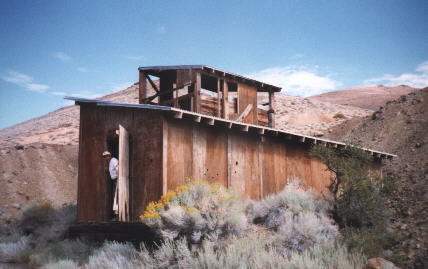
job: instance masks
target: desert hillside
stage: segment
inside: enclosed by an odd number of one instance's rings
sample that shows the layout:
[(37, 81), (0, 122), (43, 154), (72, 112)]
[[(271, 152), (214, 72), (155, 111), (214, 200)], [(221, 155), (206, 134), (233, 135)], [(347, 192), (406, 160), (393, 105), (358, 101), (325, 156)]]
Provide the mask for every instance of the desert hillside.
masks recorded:
[(412, 92), (417, 89), (404, 85), (395, 86), (389, 87), (391, 86), (376, 85), (378, 86), (370, 86), (354, 87), (326, 93), (314, 96), (307, 98), (312, 101), (319, 101), (332, 103), (337, 104), (353, 106), (372, 110), (376, 110), (387, 102), (397, 99), (400, 95), (406, 95)]
[(371, 115), (364, 118), (355, 118), (333, 128), (332, 132), (328, 134), (330, 138), (349, 142), (399, 155), (394, 160), (386, 162), (386, 176), (394, 175), (398, 181), (399, 195), (389, 203), (393, 212), (392, 221), (397, 234), (397, 240), (401, 242), (391, 250), (393, 256), (401, 260), (397, 264), (405, 264), (407, 268), (425, 268), (419, 266), (428, 264), (428, 227), (427, 223), (428, 215), (428, 157), (428, 87), (400, 97), (396, 100), (389, 102)]

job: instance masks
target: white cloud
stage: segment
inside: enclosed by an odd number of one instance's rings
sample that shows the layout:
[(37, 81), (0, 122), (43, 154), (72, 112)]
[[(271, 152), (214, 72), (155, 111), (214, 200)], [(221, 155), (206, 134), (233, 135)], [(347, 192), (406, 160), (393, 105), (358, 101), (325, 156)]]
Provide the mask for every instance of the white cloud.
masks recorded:
[(130, 60), (137, 61), (141, 60), (145, 57), (143, 56), (138, 55), (134, 56), (126, 56), (126, 58)]
[(8, 72), (8, 75), (2, 77), (2, 79), (8, 82), (13, 83), (19, 85), (24, 85), (31, 82), (33, 80), (32, 77), (28, 76), (29, 75), (23, 74), (15, 71), (12, 71)]
[(25, 88), (28, 90), (42, 93), (49, 89), (49, 86), (44, 84), (40, 84), (32, 83), (33, 82), (33, 78), (32, 77), (22, 73), (14, 71), (9, 71), (8, 74), (2, 77), (3, 80), (17, 85)]
[(286, 66), (284, 67), (275, 67), (262, 70), (248, 75), (248, 76), (261, 81), (282, 87), (282, 92), (293, 95), (297, 95), (305, 97), (320, 94), (329, 91), (334, 90), (343, 83), (334, 80), (328, 76), (322, 76), (318, 74), (317, 66), (312, 67), (304, 66)]
[(41, 93), (47, 91), (45, 90), (49, 89), (49, 86), (42, 84), (41, 84), (30, 83), (26, 85), (27, 89), (32, 91), (41, 92)]
[(63, 52), (56, 52), (52, 54), (54, 55), (53, 56), (58, 59), (64, 62), (71, 60), (71, 57), (67, 54)]
[(78, 69), (76, 70), (84, 73), (89, 72), (89, 70), (87, 68), (83, 67), (79, 67), (75, 68)]
[(428, 73), (428, 61), (426, 61), (418, 65), (418, 67), (416, 69), (417, 72)]
[(304, 57), (305, 55), (301, 53), (298, 53), (290, 57), (290, 59), (300, 59)]
[(64, 92), (59, 92), (55, 91), (53, 92), (49, 92), (53, 95), (59, 96), (63, 96), (68, 95)]
[(406, 85), (416, 88), (422, 88), (428, 86), (428, 61), (425, 61), (417, 66), (414, 73), (404, 73), (400, 75), (396, 76), (390, 74), (386, 74), (382, 76), (376, 78), (372, 78), (364, 81), (365, 85), (382, 84), (387, 86)]

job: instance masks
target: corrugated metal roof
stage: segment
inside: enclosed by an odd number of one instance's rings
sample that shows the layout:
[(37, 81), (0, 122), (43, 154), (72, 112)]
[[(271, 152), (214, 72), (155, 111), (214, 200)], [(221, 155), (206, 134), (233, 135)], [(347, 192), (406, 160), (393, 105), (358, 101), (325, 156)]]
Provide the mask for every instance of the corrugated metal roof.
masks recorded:
[[(301, 142), (310, 141), (315, 144), (318, 143), (329, 144), (335, 147), (342, 146), (340, 147), (349, 146), (345, 143), (331, 140), (323, 138), (315, 137), (296, 133), (291, 131), (267, 127), (265, 126), (250, 124), (202, 114), (189, 111), (166, 106), (143, 104), (134, 104), (113, 102), (101, 100), (70, 97), (64, 97), (68, 100), (74, 100), (76, 104), (85, 103), (92, 103), (99, 106), (122, 107), (145, 109), (151, 109), (171, 112), (175, 118), (183, 118), (183, 116), (192, 118), (197, 122), (203, 122), (202, 119), (211, 125), (215, 125), (216, 122), (222, 124), (230, 129), (234, 126), (239, 127), (247, 132), (250, 130), (255, 130), (260, 134), (267, 134), (277, 136), (281, 135), (287, 137), (288, 139), (297, 138)], [(397, 155), (361, 147), (356, 147), (380, 158), (390, 158), (397, 157)]]
[(138, 70), (142, 71), (151, 72), (149, 71), (157, 72), (171, 70), (185, 70), (189, 69), (200, 70), (205, 70), (212, 73), (216, 73), (218, 75), (225, 77), (230, 77), (242, 82), (250, 82), (255, 84), (262, 89), (270, 89), (277, 92), (281, 91), (281, 87), (276, 86), (263, 82), (236, 74), (228, 72), (218, 69), (205, 65), (173, 65), (169, 66), (151, 66), (139, 67)]

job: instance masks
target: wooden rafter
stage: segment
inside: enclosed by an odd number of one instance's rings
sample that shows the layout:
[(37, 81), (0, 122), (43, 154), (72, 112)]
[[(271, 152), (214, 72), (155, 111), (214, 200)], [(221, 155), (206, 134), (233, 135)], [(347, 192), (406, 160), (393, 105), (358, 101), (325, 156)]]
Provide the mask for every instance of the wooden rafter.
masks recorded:
[(235, 120), (236, 121), (240, 121), (248, 115), (251, 111), (253, 107), (252, 104), (248, 104), (244, 110)]
[(147, 103), (155, 99), (156, 97), (172, 93), (177, 90), (181, 89), (187, 86), (191, 85), (191, 82), (188, 82), (184, 84), (174, 88), (168, 91), (160, 92), (160, 91), (158, 92), (154, 95), (150, 97), (146, 98), (142, 100), (143, 103)]
[(155, 84), (149, 76), (150, 75), (146, 75), (146, 77), (153, 88), (158, 94), (160, 92), (156, 85)]

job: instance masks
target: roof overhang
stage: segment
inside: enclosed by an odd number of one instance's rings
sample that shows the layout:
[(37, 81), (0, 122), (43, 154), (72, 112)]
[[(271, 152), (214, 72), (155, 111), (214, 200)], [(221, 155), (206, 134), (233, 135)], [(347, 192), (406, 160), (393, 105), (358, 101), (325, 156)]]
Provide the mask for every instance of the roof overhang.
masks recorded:
[(281, 87), (276, 86), (250, 78), (235, 74), (218, 69), (204, 65), (174, 65), (170, 66), (147, 66), (138, 68), (139, 71), (143, 71), (149, 74), (149, 75), (153, 75), (158, 76), (162, 71), (177, 70), (199, 70), (204, 71), (208, 74), (213, 74), (222, 77), (227, 78), (247, 84), (255, 85), (258, 89), (258, 91), (264, 91), (279, 92), (281, 91)]
[[(121, 103), (102, 100), (78, 98), (74, 97), (65, 97), (65, 99), (75, 101), (75, 105), (86, 104), (93, 104), (98, 106), (111, 107), (118, 107), (142, 109), (165, 111), (177, 119), (189, 119), (202, 124), (221, 126), (227, 129), (237, 129), (246, 132), (254, 132), (263, 135), (267, 135), (285, 138), (283, 139), (298, 141), (302, 143), (322, 144), (326, 146), (329, 145), (335, 147), (342, 147), (353, 146), (348, 144), (323, 138), (305, 135), (286, 130), (273, 128), (230, 120), (213, 116), (206, 115), (172, 107), (146, 104), (137, 104)], [(391, 159), (398, 156), (393, 154), (366, 148), (354, 146), (359, 148), (380, 159), (386, 158)]]

